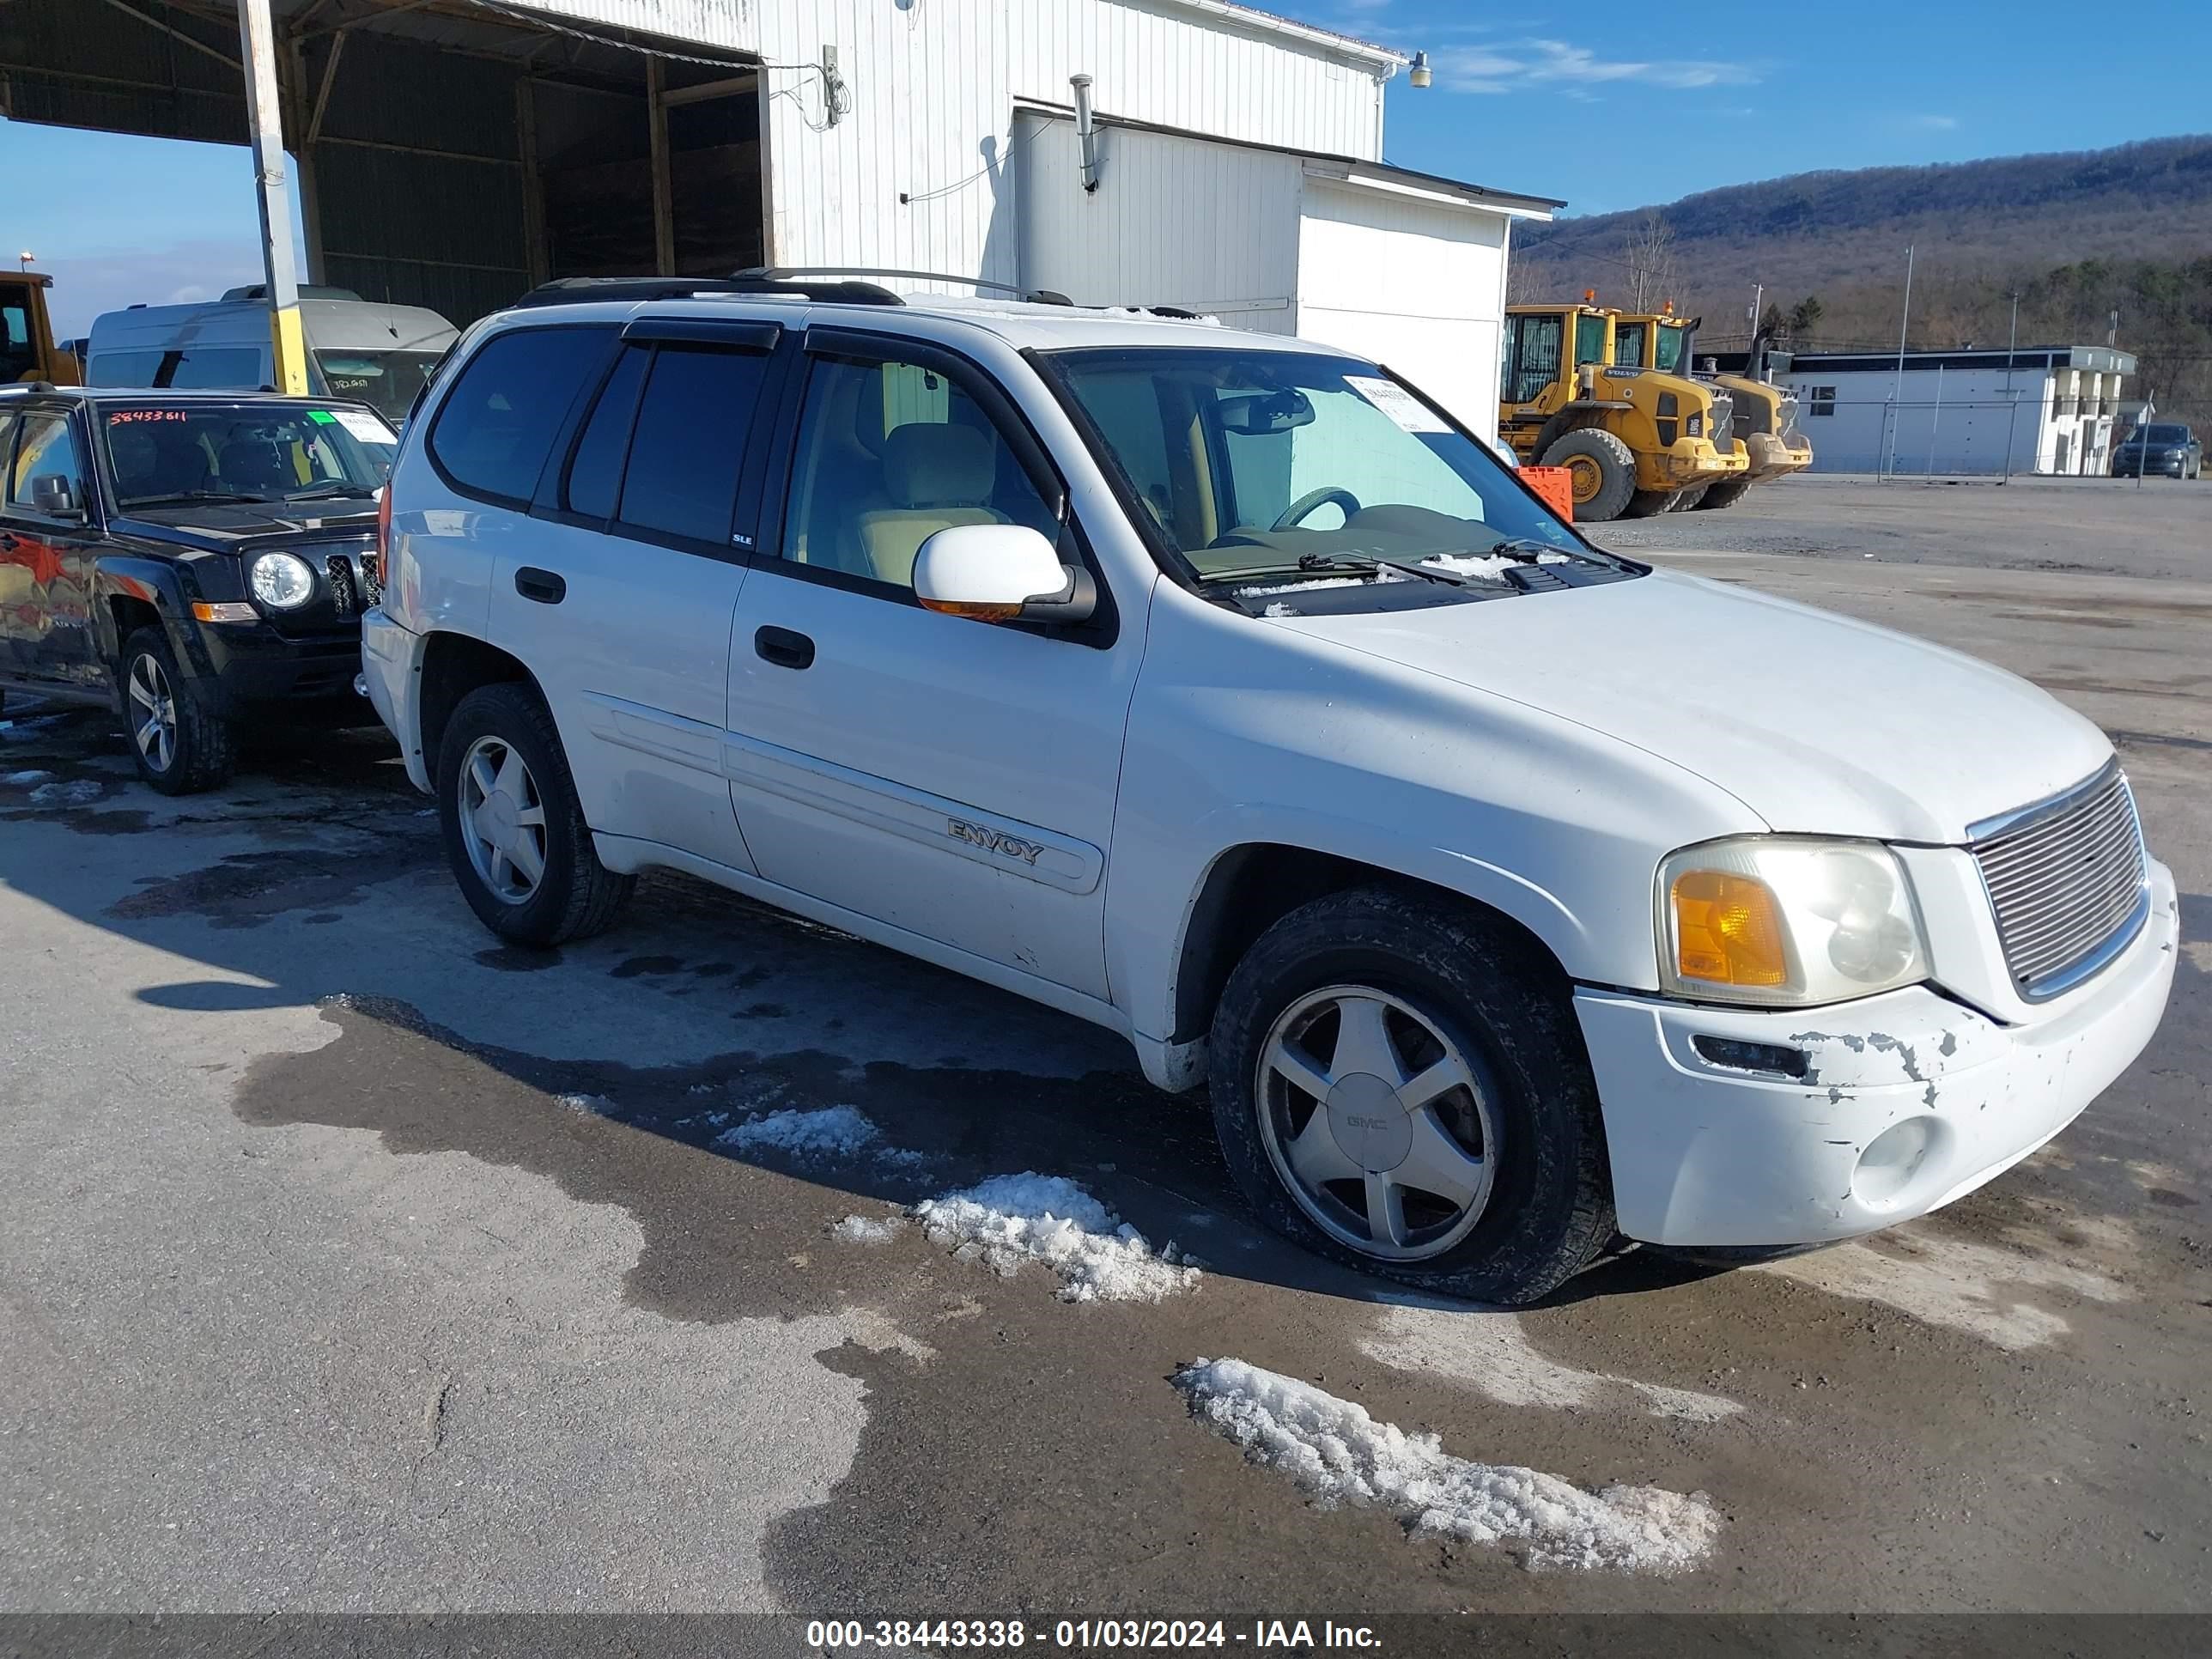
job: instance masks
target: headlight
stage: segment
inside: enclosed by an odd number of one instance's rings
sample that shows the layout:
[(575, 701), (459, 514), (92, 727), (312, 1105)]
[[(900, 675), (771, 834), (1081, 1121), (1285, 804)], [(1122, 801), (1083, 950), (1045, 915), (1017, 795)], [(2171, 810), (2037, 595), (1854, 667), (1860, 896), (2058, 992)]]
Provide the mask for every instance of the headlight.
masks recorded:
[(253, 562), (249, 573), (249, 583), (252, 592), (263, 604), (274, 610), (293, 610), (307, 603), (314, 594), (314, 580), (312, 569), (303, 560), (292, 554), (280, 551), (263, 554)]
[(1892, 852), (1878, 843), (1785, 837), (1748, 837), (1707, 843), (1673, 854), (1659, 868), (1656, 896), (1661, 987), (1672, 994), (1704, 1000), (1783, 1006), (1808, 1006), (1850, 1000), (1917, 982), (1928, 976), (1927, 956), (1915, 902), (1905, 872)]

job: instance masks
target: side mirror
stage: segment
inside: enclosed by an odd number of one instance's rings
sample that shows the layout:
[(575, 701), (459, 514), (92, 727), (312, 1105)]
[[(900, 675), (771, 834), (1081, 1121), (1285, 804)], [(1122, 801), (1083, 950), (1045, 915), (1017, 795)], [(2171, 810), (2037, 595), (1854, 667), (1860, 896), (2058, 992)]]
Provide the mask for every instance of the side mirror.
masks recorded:
[(68, 476), (57, 473), (39, 476), (32, 481), (33, 504), (37, 511), (48, 516), (64, 517), (76, 515), (82, 510), (76, 499), (71, 483)]
[(935, 532), (921, 544), (914, 564), (913, 580), (917, 599), (925, 609), (981, 621), (1031, 620), (1070, 623), (1088, 620), (1097, 607), (1096, 585), (1088, 571), (1063, 566), (1052, 544), (1036, 530), (1024, 526), (988, 524), (954, 526)]

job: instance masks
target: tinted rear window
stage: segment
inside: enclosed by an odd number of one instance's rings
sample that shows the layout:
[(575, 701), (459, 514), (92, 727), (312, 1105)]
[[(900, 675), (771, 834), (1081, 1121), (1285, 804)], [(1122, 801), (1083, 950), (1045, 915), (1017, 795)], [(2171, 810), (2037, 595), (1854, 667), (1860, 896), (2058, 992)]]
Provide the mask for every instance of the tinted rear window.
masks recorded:
[(432, 455), (455, 485), (466, 491), (521, 505), (529, 501), (556, 438), (580, 390), (605, 361), (611, 331), (593, 326), (515, 331), (495, 337), (470, 359), (441, 409), (428, 443)]
[(663, 346), (655, 356), (639, 411), (623, 482), (620, 517), (623, 521), (664, 532), (726, 544), (730, 536), (743, 453), (768, 360), (757, 353)]
[(653, 355), (651, 347), (629, 346), (624, 349), (595, 405), (570, 465), (565, 500), (568, 510), (595, 519), (606, 520), (613, 514), (640, 386)]

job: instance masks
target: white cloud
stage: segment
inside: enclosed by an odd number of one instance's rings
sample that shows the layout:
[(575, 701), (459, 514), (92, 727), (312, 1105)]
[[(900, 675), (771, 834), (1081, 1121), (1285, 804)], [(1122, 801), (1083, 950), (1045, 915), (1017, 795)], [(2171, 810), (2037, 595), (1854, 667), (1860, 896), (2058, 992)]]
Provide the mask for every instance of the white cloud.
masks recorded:
[(1909, 127), (1923, 131), (1954, 131), (1960, 125), (1957, 117), (1936, 113), (1921, 113), (1905, 117), (1904, 124)]
[(1476, 94), (1496, 94), (1533, 84), (1583, 89), (1595, 82), (1632, 82), (1672, 89), (1695, 89), (1722, 85), (1748, 84), (1759, 77), (1750, 65), (1710, 59), (1633, 60), (1602, 58), (1589, 48), (1554, 40), (1533, 39), (1502, 45), (1446, 47), (1435, 56), (1441, 83), (1450, 90)]

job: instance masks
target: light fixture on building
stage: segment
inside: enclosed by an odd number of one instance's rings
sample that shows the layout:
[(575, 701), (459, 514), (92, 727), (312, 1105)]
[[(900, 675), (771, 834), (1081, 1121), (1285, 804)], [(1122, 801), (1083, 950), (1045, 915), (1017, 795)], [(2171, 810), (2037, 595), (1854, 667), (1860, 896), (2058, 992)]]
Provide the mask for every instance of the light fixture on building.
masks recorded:
[(1417, 51), (1413, 58), (1408, 79), (1410, 85), (1415, 89), (1426, 89), (1433, 84), (1433, 76), (1429, 55), (1424, 51)]

